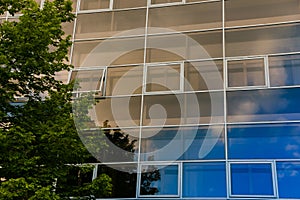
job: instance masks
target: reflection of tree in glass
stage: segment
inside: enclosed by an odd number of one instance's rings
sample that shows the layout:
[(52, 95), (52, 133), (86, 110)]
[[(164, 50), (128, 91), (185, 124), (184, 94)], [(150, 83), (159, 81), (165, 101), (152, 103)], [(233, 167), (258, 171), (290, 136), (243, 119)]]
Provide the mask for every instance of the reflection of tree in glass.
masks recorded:
[[(101, 128), (106, 128), (102, 131), (112, 144), (123, 150), (123, 151), (117, 150), (119, 151), (115, 152), (116, 148), (108, 148), (105, 152), (104, 151), (106, 160), (108, 159), (112, 161), (133, 161), (134, 159), (134, 154), (136, 150), (136, 145), (134, 144), (138, 141), (137, 140), (132, 138), (126, 133), (119, 128), (110, 129), (106, 129), (111, 127), (108, 120), (103, 121), (103, 127)], [(119, 159), (121, 160), (116, 160)]]
[(141, 179), (141, 183), (140, 194), (143, 195), (154, 195), (158, 193), (159, 191), (159, 189), (153, 185), (153, 183), (160, 180), (161, 178), (160, 172), (159, 171), (155, 166), (151, 165), (150, 165), (146, 167), (148, 168), (142, 170)]

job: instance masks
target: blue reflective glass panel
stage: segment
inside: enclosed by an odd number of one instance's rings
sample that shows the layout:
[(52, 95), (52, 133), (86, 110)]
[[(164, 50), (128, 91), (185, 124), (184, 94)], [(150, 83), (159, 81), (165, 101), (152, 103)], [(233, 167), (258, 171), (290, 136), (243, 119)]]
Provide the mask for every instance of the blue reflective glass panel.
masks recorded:
[(297, 55), (291, 55), (273, 56), (269, 57), (269, 62), (270, 80), (271, 86), (275, 86), (294, 85), (299, 85), (300, 83), (300, 75), (299, 77), (300, 71), (300, 54), (295, 54)]
[(181, 160), (187, 160), (210, 159), (224, 159), (224, 134), (222, 126), (214, 126), (209, 129), (205, 126), (206, 127), (184, 127), (162, 128), (152, 128), (142, 129), (142, 133), (141, 160), (148, 161)]
[(248, 164), (234, 163), (236, 164), (231, 163), (231, 195), (235, 195), (266, 196), (270, 196), (274, 195), (272, 175), (272, 168), (270, 163), (262, 163)]
[(171, 165), (167, 166), (159, 165), (146, 165), (142, 166), (141, 180), (140, 191), (140, 195), (178, 195), (178, 165)]
[(300, 188), (299, 190), (300, 182), (300, 162), (278, 162), (277, 165), (277, 174), (279, 193), (279, 197), (284, 198), (300, 198)]
[(225, 167), (225, 163), (185, 163), (183, 167), (183, 196), (186, 197), (226, 197), (226, 182)]
[(248, 159), (275, 158), (280, 159), (296, 158), (300, 158), (300, 124), (298, 123), (292, 124), (275, 124), (253, 125), (232, 125), (228, 126), (228, 154), (229, 158), (234, 159)]
[(228, 116), (227, 120), (230, 122), (238, 122), (267, 121), (300, 120), (300, 108), (299, 104), (300, 94), (300, 88), (291, 88), (289, 89), (276, 89), (262, 90), (240, 91), (232, 91), (227, 93), (227, 110)]

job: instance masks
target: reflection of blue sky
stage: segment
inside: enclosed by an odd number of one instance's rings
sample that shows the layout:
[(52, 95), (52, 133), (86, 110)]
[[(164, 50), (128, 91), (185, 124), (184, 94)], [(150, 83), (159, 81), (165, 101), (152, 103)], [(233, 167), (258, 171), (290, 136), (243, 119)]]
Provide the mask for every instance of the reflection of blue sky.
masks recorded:
[[(179, 131), (180, 137), (175, 139), (175, 135), (177, 134), (178, 128), (164, 128), (155, 135), (152, 134), (152, 132), (156, 132), (156, 129), (143, 129), (143, 134), (149, 133), (152, 137), (142, 139), (142, 147), (141, 151), (146, 154), (144, 154), (142, 160), (174, 160), (178, 160), (177, 154), (183, 155), (178, 159), (182, 160), (191, 159), (195, 160), (200, 159), (221, 159), (225, 157), (224, 148), (224, 137), (223, 133), (219, 139), (219, 134), (214, 135), (214, 130), (218, 130), (219, 127), (213, 128), (210, 136), (206, 137), (208, 133), (206, 128), (191, 127), (189, 128), (183, 128)], [(199, 151), (203, 145), (211, 146), (212, 148), (204, 158), (199, 158)], [(172, 151), (168, 152), (160, 153), (155, 151), (162, 149), (172, 141), (176, 145), (176, 149), (173, 148)], [(194, 131), (197, 132), (195, 137)]]
[(300, 182), (300, 163), (298, 162), (278, 162), (277, 165), (277, 170), (278, 176), (277, 174), (278, 179), (279, 191), (279, 196), (283, 198), (300, 198), (300, 192), (299, 188)]
[(225, 167), (225, 163), (185, 163), (183, 167), (183, 196), (186, 197), (226, 197), (226, 182)]
[(273, 124), (266, 125), (251, 125), (229, 126), (228, 129), (229, 158), (251, 158), (255, 159), (262, 158), (283, 158), (300, 158), (300, 124), (285, 124), (281, 125)]
[(294, 88), (292, 89), (283, 89), (261, 90), (243, 91), (239, 91), (229, 92), (227, 96), (228, 106), (228, 121), (259, 121), (280, 120), (278, 121), (287, 120), (300, 120), (300, 109), (299, 105), (300, 93), (300, 88)]

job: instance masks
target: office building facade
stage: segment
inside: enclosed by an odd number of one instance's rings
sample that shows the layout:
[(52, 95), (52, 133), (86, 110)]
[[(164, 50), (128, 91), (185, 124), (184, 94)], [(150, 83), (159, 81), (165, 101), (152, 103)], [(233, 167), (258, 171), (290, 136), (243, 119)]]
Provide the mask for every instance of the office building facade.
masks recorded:
[(68, 76), (65, 72), (60, 77), (66, 81), (79, 77), (90, 82), (82, 82), (82, 87), (76, 94), (90, 91), (97, 92), (98, 98), (92, 118), (103, 131), (112, 132), (116, 130), (128, 135), (134, 145), (129, 150), (133, 154), (123, 159), (107, 159), (95, 165), (93, 179), (103, 172), (110, 174), (116, 184), (111, 198), (116, 199), (281, 199), (300, 199), (300, 108), (299, 104), (300, 90), (300, 0), (119, 0), (80, 0), (72, 2), (76, 16), (75, 22), (65, 27), (67, 34), (72, 35), (73, 45), (70, 51), (70, 60), (75, 69)]

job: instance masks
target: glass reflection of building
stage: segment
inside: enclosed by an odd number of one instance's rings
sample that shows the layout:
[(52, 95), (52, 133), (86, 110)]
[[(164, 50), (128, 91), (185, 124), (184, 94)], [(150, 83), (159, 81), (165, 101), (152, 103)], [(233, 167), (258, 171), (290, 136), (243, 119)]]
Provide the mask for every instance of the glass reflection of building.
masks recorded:
[[(105, 129), (115, 129), (118, 125), (110, 108), (111, 101), (116, 100), (121, 106), (129, 101), (130, 114), (134, 123), (129, 123), (130, 119), (119, 119), (125, 127), (118, 127), (126, 133), (134, 132), (137, 137), (136, 157), (129, 161), (112, 163), (118, 168), (128, 168), (130, 172), (118, 172), (114, 169), (109, 170), (103, 163), (96, 164), (94, 178), (104, 171), (116, 179), (125, 179), (130, 186), (120, 184), (115, 187), (112, 198), (145, 199), (262, 199), (300, 199), (300, 104), (300, 0), (136, 0), (73, 0), (74, 11), (77, 17), (74, 23), (65, 26), (66, 33), (71, 34), (74, 43), (70, 53), (70, 59), (75, 68), (69, 77), (74, 77), (80, 70), (82, 76), (88, 76), (98, 72), (102, 77), (95, 83), (105, 98), (100, 99), (95, 107), (99, 124), (107, 119), (111, 125)], [(179, 32), (186, 34), (204, 47), (211, 57), (209, 61), (198, 58), (188, 60), (169, 52), (146, 48), (156, 38), (166, 40)], [(86, 58), (95, 47), (111, 37), (119, 44), (132, 38), (139, 38), (145, 48), (134, 50), (119, 57), (108, 66), (84, 66)], [(195, 67), (195, 63), (209, 71), (211, 62), (216, 64), (225, 86), (208, 91), (205, 82)], [(149, 113), (151, 106), (158, 104), (164, 106), (166, 113), (165, 125), (151, 126)], [(193, 118), (192, 105), (184, 100), (190, 95), (196, 95), (202, 115), (193, 123), (178, 124), (184, 111), (186, 118)], [(178, 146), (173, 152), (186, 150), (174, 163), (170, 156), (154, 153), (168, 144), (175, 139)], [(130, 71), (130, 87), (136, 88), (131, 94), (124, 91), (113, 92), (119, 80)], [(200, 158), (198, 153), (202, 145), (206, 140), (216, 140), (215, 145), (208, 154)], [(133, 34), (126, 38), (115, 36), (115, 34), (137, 28), (145, 28), (143, 33)], [(219, 100), (219, 111), (215, 116), (211, 116), (210, 95)], [(208, 126), (216, 129), (223, 127), (220, 137), (207, 136)], [(147, 84), (147, 80), (165, 81), (168, 88)], [(174, 32), (151, 32), (150, 27), (168, 28)], [(190, 87), (179, 87), (182, 76), (190, 83)], [(2, 15), (0, 20), (17, 20), (14, 16)], [(182, 110), (178, 109), (178, 97), (187, 106)], [(211, 123), (211, 117), (221, 118), (222, 123)], [(62, 73), (59, 77), (67, 82), (67, 73)], [(175, 70), (177, 74), (164, 69), (165, 65)], [(161, 120), (164, 116), (154, 115), (154, 119)], [(107, 54), (115, 53), (112, 48)], [(182, 135), (178, 138), (174, 138), (177, 133)], [(191, 132), (197, 134), (192, 137)]]

